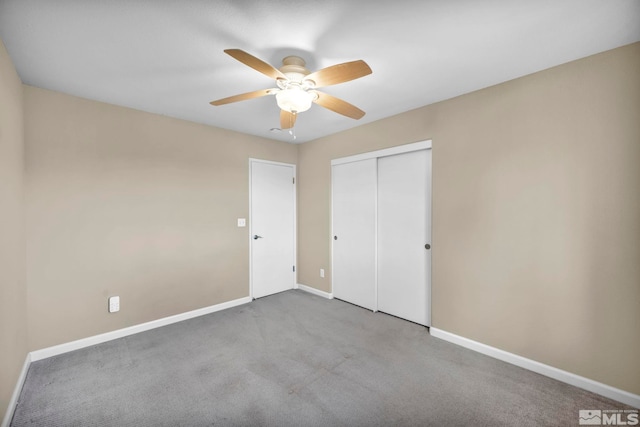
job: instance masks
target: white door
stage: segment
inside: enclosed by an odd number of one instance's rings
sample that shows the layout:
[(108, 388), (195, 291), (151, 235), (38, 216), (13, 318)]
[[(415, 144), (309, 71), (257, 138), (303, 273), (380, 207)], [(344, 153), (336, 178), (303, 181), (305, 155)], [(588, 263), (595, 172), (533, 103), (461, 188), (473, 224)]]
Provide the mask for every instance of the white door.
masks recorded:
[(376, 158), (332, 166), (333, 252), (333, 293), (335, 297), (375, 311), (375, 269), (376, 195)]
[(252, 159), (250, 163), (251, 197), (250, 227), (251, 261), (251, 285), (253, 298), (257, 298), (294, 288), (295, 282), (295, 185), (294, 181), (295, 171), (294, 165), (261, 161)]
[(424, 325), (430, 326), (430, 289), (431, 251), (424, 246), (431, 243), (431, 205), (431, 149), (378, 158), (378, 310), (402, 318)]

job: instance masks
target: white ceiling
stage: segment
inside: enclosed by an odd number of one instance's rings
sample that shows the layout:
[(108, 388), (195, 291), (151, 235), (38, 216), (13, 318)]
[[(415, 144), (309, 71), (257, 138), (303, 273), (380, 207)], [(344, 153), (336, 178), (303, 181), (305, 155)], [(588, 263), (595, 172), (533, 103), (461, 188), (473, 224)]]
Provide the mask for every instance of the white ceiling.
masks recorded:
[[(640, 40), (640, 0), (398, 0), (388, 1), (302, 0), (108, 0), (0, 0), (0, 35), (24, 83), (87, 98), (269, 138), (300, 143), (452, 97)], [(295, 127), (296, 141), (286, 132), (269, 131), (279, 126), (279, 110), (272, 96), (216, 107), (208, 105), (211, 100), (275, 86), (273, 81), (222, 52), (228, 48), (240, 48), (279, 68), (283, 57), (294, 53), (304, 58), (312, 71), (342, 62), (363, 59), (372, 67), (373, 74), (353, 81), (322, 89), (368, 112), (359, 122), (314, 105), (309, 111), (300, 114)]]

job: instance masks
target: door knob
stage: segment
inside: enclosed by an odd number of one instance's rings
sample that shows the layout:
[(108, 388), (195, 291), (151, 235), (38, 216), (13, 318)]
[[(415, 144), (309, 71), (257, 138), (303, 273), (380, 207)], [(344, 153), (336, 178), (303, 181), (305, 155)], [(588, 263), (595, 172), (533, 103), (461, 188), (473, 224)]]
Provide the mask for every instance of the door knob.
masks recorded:
[(429, 250), (431, 246), (429, 246), (431, 245), (427, 243), (426, 245), (425, 243), (425, 249), (428, 250)]
[(254, 234), (253, 239), (256, 240), (260, 238), (262, 238), (262, 236), (256, 235), (255, 236)]

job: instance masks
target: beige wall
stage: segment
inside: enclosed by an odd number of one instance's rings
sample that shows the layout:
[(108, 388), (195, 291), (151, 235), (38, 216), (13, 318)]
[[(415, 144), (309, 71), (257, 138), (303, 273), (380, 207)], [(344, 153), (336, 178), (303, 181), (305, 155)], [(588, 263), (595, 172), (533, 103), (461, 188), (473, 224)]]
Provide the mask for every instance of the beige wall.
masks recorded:
[[(330, 159), (425, 139), (433, 139), (433, 253), (432, 292), (433, 326), (640, 395), (640, 105), (640, 42), (308, 143), (299, 147), (299, 282), (330, 292)], [(327, 269), (326, 279), (319, 278), (319, 268)]]
[(18, 76), (3, 44), (0, 39), (0, 422), (3, 418), (27, 353), (27, 330), (26, 287), (24, 277), (24, 263), (25, 257), (24, 240), (23, 188), (24, 149), (22, 83)]
[[(34, 350), (243, 297), (249, 296), (248, 228), (237, 228), (236, 217), (248, 218), (248, 161), (250, 157), (296, 163), (298, 147), (291, 145), (25, 86), (25, 118), (27, 213), (27, 261), (29, 349)], [(121, 311), (116, 314), (107, 314), (107, 298), (112, 295), (121, 296)]]

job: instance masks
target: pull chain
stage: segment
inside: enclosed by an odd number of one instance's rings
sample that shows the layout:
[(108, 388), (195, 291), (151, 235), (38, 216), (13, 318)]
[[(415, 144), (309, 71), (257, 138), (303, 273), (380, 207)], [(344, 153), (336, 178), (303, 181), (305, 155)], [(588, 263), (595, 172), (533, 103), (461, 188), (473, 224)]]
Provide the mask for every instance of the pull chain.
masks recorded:
[(296, 138), (295, 131), (294, 125), (295, 127), (295, 120), (297, 117), (297, 113), (294, 109), (292, 112), (291, 110), (290, 123), (289, 134), (291, 135), (293, 140), (297, 139)]

